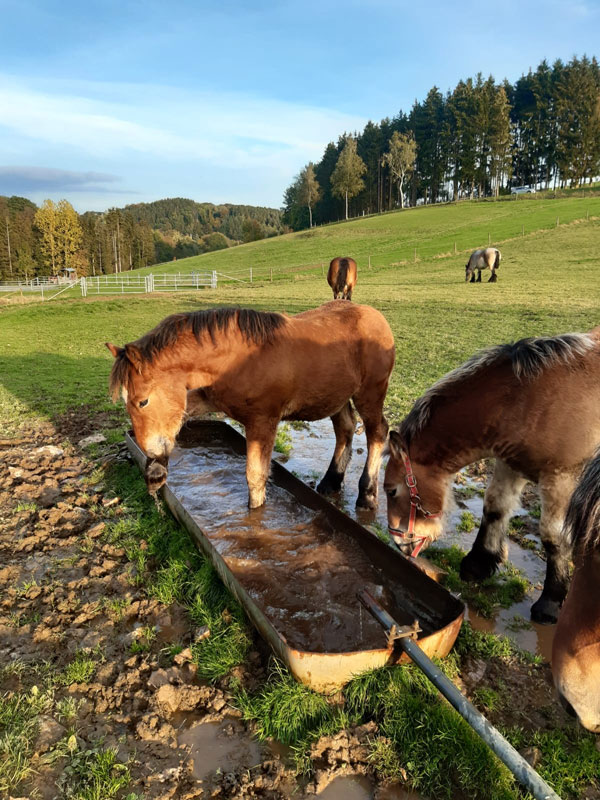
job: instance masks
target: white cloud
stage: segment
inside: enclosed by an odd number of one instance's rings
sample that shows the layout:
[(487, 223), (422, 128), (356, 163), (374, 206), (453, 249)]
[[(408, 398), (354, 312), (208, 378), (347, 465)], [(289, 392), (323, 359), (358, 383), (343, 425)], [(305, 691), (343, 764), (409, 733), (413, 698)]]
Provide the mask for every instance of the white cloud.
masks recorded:
[(42, 84), (34, 86), (15, 79), (0, 77), (0, 105), (5, 111), (0, 122), (0, 146), (4, 138), (27, 137), (29, 151), (42, 147), (65, 150), (96, 157), (106, 162), (139, 156), (149, 156), (174, 162), (203, 162), (241, 169), (267, 167), (286, 173), (299, 169), (307, 160), (319, 158), (327, 141), (335, 139), (345, 130), (363, 128), (366, 119), (328, 109), (306, 106), (255, 96), (216, 92), (189, 92), (157, 86), (72, 82), (54, 83), (51, 90)]

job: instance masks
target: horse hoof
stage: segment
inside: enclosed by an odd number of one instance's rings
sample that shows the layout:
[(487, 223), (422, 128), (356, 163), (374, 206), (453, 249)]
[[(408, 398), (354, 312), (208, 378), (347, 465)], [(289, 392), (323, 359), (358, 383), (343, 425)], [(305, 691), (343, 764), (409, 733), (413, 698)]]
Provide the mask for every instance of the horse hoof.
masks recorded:
[(530, 613), (532, 621), (544, 625), (554, 624), (557, 622), (560, 609), (560, 604), (555, 601), (547, 599), (542, 596), (532, 605)]
[(334, 494), (340, 491), (343, 483), (343, 475), (338, 478), (326, 474), (317, 487), (317, 493), (324, 495), (329, 495)]
[(356, 502), (356, 509), (363, 509), (369, 511), (376, 511), (378, 507), (377, 496), (369, 495), (359, 496)]
[(490, 577), (495, 573), (501, 560), (499, 556), (485, 551), (475, 552), (471, 551), (463, 559), (460, 566), (460, 578), (465, 581), (469, 582), (474, 581), (480, 581)]
[(167, 468), (157, 461), (151, 461), (145, 472), (145, 479), (148, 490), (151, 494), (155, 494), (166, 482), (168, 474)]

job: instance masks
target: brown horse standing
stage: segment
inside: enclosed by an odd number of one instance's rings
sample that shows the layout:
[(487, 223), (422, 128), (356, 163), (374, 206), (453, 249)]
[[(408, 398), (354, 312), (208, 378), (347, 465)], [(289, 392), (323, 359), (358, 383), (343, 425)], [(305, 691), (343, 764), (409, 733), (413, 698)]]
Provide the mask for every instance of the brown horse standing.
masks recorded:
[[(466, 265), (465, 282), (472, 282), (481, 282), (481, 278), (482, 270), (490, 269), (491, 275), (488, 282), (497, 282), (497, 271), (499, 267), (501, 259), (501, 253), (497, 248), (487, 247), (489, 248), (475, 250), (471, 255)], [(476, 281), (475, 276), (475, 270), (479, 273)]]
[(505, 529), (527, 480), (538, 484), (542, 507), (539, 532), (547, 555), (547, 572), (542, 594), (531, 610), (532, 618), (539, 622), (555, 622), (568, 588), (570, 547), (561, 531), (568, 501), (585, 462), (591, 457), (600, 439), (600, 328), (589, 333), (523, 340), (483, 351), (440, 380), (417, 401), (397, 432), (390, 433), (390, 456), (385, 477), (390, 531), (398, 544), (413, 554), (443, 532), (443, 515), (450, 502), (453, 476), (464, 466), (482, 458), (496, 457), (494, 472), (484, 498), (483, 516), (474, 546), (461, 565), (461, 577), (470, 580), (488, 578), (506, 557)]
[(329, 284), (333, 291), (334, 299), (344, 299), (351, 300), (352, 296), (352, 292), (357, 280), (357, 265), (354, 259), (337, 257), (332, 260), (329, 267), (327, 278)]
[(576, 713), (582, 725), (593, 732), (600, 733), (600, 452), (586, 468), (571, 500), (567, 513), (565, 528), (574, 548), (575, 569), (568, 594), (560, 614), (553, 643), (552, 666), (554, 681), (562, 701), (566, 707)]
[(277, 426), (280, 420), (315, 420), (331, 416), (337, 441), (332, 461), (318, 488), (323, 494), (339, 490), (350, 458), (355, 419), (350, 399), (364, 420), (368, 449), (367, 461), (359, 483), (358, 506), (371, 509), (376, 507), (378, 471), (388, 431), (382, 410), (395, 353), (393, 336), (384, 316), (369, 306), (332, 302), (294, 316), (243, 309), (224, 308), (176, 314), (166, 318), (151, 332), (122, 348), (106, 343), (115, 358), (109, 384), (115, 400), (121, 388), (137, 441), (147, 456), (146, 479), (149, 490), (155, 491), (166, 482), (168, 459), (185, 416), (188, 397), (195, 409), (221, 411), (245, 425), (247, 440), (247, 479), (250, 508), (262, 506)]

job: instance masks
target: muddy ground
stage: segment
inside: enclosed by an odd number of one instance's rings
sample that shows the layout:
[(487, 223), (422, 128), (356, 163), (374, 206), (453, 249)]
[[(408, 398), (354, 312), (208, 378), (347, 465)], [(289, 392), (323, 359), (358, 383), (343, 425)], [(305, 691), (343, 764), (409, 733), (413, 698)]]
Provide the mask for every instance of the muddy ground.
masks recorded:
[[(69, 797), (68, 768), (76, 751), (112, 748), (132, 776), (128, 787), (114, 796), (156, 800), (204, 798), (299, 798), (318, 795), (325, 800), (390, 800), (408, 796), (400, 784), (390, 784), (375, 774), (369, 759), (369, 741), (378, 733), (375, 722), (322, 739), (311, 749), (314, 771), (308, 779), (296, 780), (286, 749), (276, 742), (260, 745), (234, 705), (228, 677), (213, 686), (198, 680), (187, 647), (198, 634), (183, 608), (152, 600), (135, 580), (134, 569), (122, 547), (106, 541), (105, 530), (120, 514), (120, 499), (107, 496), (99, 467), (110, 459), (126, 457), (116, 444), (80, 445), (81, 439), (99, 428), (84, 418), (64, 419), (58, 428), (44, 423), (23, 426), (17, 438), (0, 440), (0, 613), (0, 693), (37, 692), (47, 685), (52, 697), (48, 713), (42, 714), (30, 755), (32, 771), (10, 796), (40, 800)], [(498, 666), (467, 657), (459, 682), (472, 697), (485, 675), (519, 697), (519, 703), (494, 715), (497, 723), (547, 728), (565, 721), (555, 702), (548, 665), (521, 667), (508, 674), (495, 674)], [(268, 654), (257, 638), (246, 665), (237, 668), (236, 677), (250, 685), (266, 675)], [(185, 648), (173, 658), (167, 648), (175, 643)], [(86, 659), (93, 661), (93, 669), (77, 671)], [(76, 709), (69, 717), (63, 709)]]

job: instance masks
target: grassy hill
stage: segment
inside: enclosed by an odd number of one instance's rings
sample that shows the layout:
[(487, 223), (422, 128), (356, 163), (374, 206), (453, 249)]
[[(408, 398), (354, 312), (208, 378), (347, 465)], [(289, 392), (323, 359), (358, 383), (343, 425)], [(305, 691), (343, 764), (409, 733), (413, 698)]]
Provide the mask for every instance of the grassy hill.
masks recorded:
[(416, 208), (322, 227), (243, 245), (237, 247), (158, 265), (137, 272), (141, 274), (214, 270), (239, 278), (248, 278), (251, 266), (254, 280), (269, 278), (272, 270), (274, 279), (282, 278), (292, 273), (313, 271), (320, 274), (322, 262), (327, 267), (330, 259), (337, 255), (350, 255), (358, 260), (359, 270), (367, 266), (370, 255), (372, 267), (387, 266), (415, 260), (425, 260), (437, 256), (470, 250), (483, 245), (492, 244), (556, 227), (557, 219), (560, 225), (600, 214), (600, 196), (579, 196), (557, 199), (517, 195), (517, 199), (492, 202), (472, 202)]
[[(397, 361), (388, 396), (388, 412), (395, 421), (408, 411), (413, 400), (431, 383), (481, 347), (526, 336), (589, 329), (600, 322), (600, 219), (563, 225), (502, 244), (503, 258), (497, 284), (465, 284), (464, 279), (464, 257), (453, 255), (386, 267), (360, 268), (354, 301), (374, 305), (386, 315), (396, 337)], [(216, 290), (167, 294), (92, 297), (83, 303), (76, 288), (72, 299), (0, 308), (0, 370), (5, 388), (0, 387), (0, 422), (4, 411), (12, 417), (16, 407), (24, 414), (32, 411), (52, 414), (83, 402), (99, 409), (107, 410), (106, 387), (111, 358), (103, 345), (108, 339), (120, 344), (137, 338), (171, 312), (219, 305), (238, 305), (296, 313), (332, 299), (330, 289), (319, 271), (286, 276), (288, 280), (220, 284)], [(318, 229), (315, 236), (356, 232), (358, 242), (370, 239), (360, 228), (406, 220), (441, 218), (448, 212), (471, 214), (485, 210), (507, 210), (507, 204), (438, 208)], [(269, 253), (273, 244), (286, 244), (283, 240), (261, 243), (252, 251)], [(286, 236), (288, 246), (299, 248), (306, 240)], [(586, 211), (576, 200), (577, 206), (568, 207), (573, 217)], [(542, 205), (522, 203), (523, 211), (534, 209), (544, 210)], [(480, 219), (480, 229), (486, 229), (486, 220)], [(473, 228), (464, 231), (464, 237), (472, 235)]]

